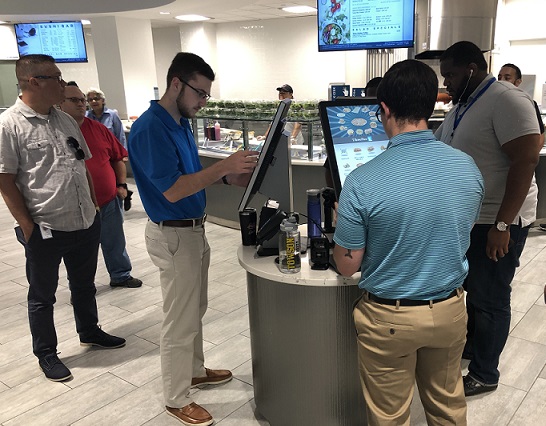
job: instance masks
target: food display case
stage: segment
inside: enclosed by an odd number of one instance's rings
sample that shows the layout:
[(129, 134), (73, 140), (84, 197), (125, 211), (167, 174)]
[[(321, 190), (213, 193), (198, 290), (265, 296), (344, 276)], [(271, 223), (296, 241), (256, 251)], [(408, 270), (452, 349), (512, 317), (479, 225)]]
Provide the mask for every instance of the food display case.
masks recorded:
[[(193, 122), (194, 135), (200, 149), (212, 152), (229, 154), (241, 149), (260, 150), (263, 141), (261, 137), (265, 135), (272, 118), (277, 108), (278, 102), (274, 101), (235, 101), (209, 100), (206, 107), (202, 109)], [(302, 127), (303, 143), (291, 145), (292, 158), (303, 160), (318, 161), (325, 161), (326, 153), (318, 113), (318, 101), (303, 101), (301, 102), (292, 102), (287, 119), (288, 123), (300, 123)], [(220, 128), (218, 132), (215, 126)]]
[[(192, 122), (194, 136), (199, 149), (200, 159), (203, 167), (208, 167), (241, 149), (261, 150), (263, 141), (259, 136), (265, 136), (278, 105), (278, 101), (232, 101), (210, 100)], [(290, 145), (292, 170), (291, 179), (295, 211), (306, 212), (306, 190), (312, 188), (321, 188), (326, 186), (324, 163), (326, 159), (326, 153), (318, 111), (318, 101), (307, 101), (303, 102), (291, 102), (287, 123), (300, 122), (305, 143)], [(212, 185), (206, 189), (207, 197), (207, 214), (210, 221), (221, 225), (239, 228), (238, 206), (243, 194), (243, 188), (223, 185)]]

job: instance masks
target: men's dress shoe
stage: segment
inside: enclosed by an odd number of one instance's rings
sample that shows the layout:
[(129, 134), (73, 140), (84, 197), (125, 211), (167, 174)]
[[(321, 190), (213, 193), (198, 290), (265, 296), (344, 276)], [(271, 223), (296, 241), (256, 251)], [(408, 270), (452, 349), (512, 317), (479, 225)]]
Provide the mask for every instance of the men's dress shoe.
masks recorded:
[(129, 279), (119, 282), (115, 282), (111, 281), (110, 284), (111, 287), (117, 287), (136, 288), (141, 287), (143, 282), (139, 279), (131, 277), (127, 278)]
[(465, 396), (472, 396), (484, 393), (491, 392), (496, 390), (499, 384), (490, 385), (479, 382), (473, 378), (469, 375), (463, 376), (464, 390)]
[(180, 421), (185, 425), (190, 426), (205, 426), (213, 424), (213, 419), (206, 409), (195, 403), (192, 403), (181, 408), (176, 408), (166, 407), (166, 413)]
[(97, 346), (102, 348), (109, 349), (119, 348), (125, 346), (126, 340), (122, 338), (111, 335), (103, 331), (101, 328), (97, 327), (94, 333), (89, 335), (84, 338), (80, 337), (80, 346)]
[(132, 199), (133, 191), (127, 190), (127, 195), (125, 199), (124, 200), (124, 210), (126, 211), (130, 210), (130, 209), (132, 205), (131, 201)]
[(68, 380), (72, 378), (72, 375), (69, 369), (59, 359), (56, 354), (49, 354), (39, 359), (39, 365), (46, 377), (48, 379), (55, 382), (59, 382)]
[(206, 372), (206, 376), (204, 377), (192, 378), (191, 387), (195, 387), (200, 385), (215, 384), (221, 384), (229, 381), (233, 378), (231, 371), (227, 370), (214, 370), (205, 368)]

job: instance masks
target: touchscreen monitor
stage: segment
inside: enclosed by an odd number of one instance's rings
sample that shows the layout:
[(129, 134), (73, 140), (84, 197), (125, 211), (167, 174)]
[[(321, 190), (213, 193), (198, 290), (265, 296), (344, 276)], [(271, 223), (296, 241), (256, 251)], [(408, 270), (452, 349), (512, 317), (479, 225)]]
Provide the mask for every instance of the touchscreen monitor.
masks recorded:
[(336, 193), (338, 199), (346, 177), (355, 169), (361, 166), (386, 150), (389, 140), (380, 121), (376, 114), (379, 107), (376, 98), (347, 98), (339, 100), (319, 102), (319, 108), (321, 121), (328, 159)]

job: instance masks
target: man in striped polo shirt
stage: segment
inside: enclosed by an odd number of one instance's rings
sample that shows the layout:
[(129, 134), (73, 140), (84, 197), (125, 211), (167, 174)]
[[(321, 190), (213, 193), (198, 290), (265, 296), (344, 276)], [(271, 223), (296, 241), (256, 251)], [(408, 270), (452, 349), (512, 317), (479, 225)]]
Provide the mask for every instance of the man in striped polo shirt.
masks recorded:
[(482, 176), (469, 156), (438, 141), (427, 127), (427, 121), (433, 111), (438, 89), (438, 81), (433, 69), (413, 59), (394, 64), (387, 72), (378, 88), (377, 96), (383, 125), (390, 140), (386, 151), (353, 172), (346, 178), (339, 201), (334, 257), (340, 274), (351, 275), (361, 268), (360, 287), (364, 294), (356, 305), (353, 314), (356, 327), (361, 380), (367, 408), (368, 424), (394, 425), (409, 424), (411, 401), (416, 380), (428, 421), (435, 424), (466, 424), (466, 408), (460, 362), (465, 340), (467, 318), (461, 286), (468, 272), (468, 264), (465, 255), (470, 243), (470, 231), (479, 214), (484, 191)]

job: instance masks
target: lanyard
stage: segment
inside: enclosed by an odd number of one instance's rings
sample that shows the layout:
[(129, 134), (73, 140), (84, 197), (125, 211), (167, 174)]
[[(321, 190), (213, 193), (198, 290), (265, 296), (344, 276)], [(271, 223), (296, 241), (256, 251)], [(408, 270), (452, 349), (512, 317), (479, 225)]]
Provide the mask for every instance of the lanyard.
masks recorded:
[(461, 108), (461, 105), (459, 104), (456, 111), (452, 134), (452, 136), (455, 131), (466, 113), (471, 107), (479, 98), (479, 97), (497, 80), (493, 77), (480, 91), (477, 95), (464, 110), (460, 116), (459, 112)]

